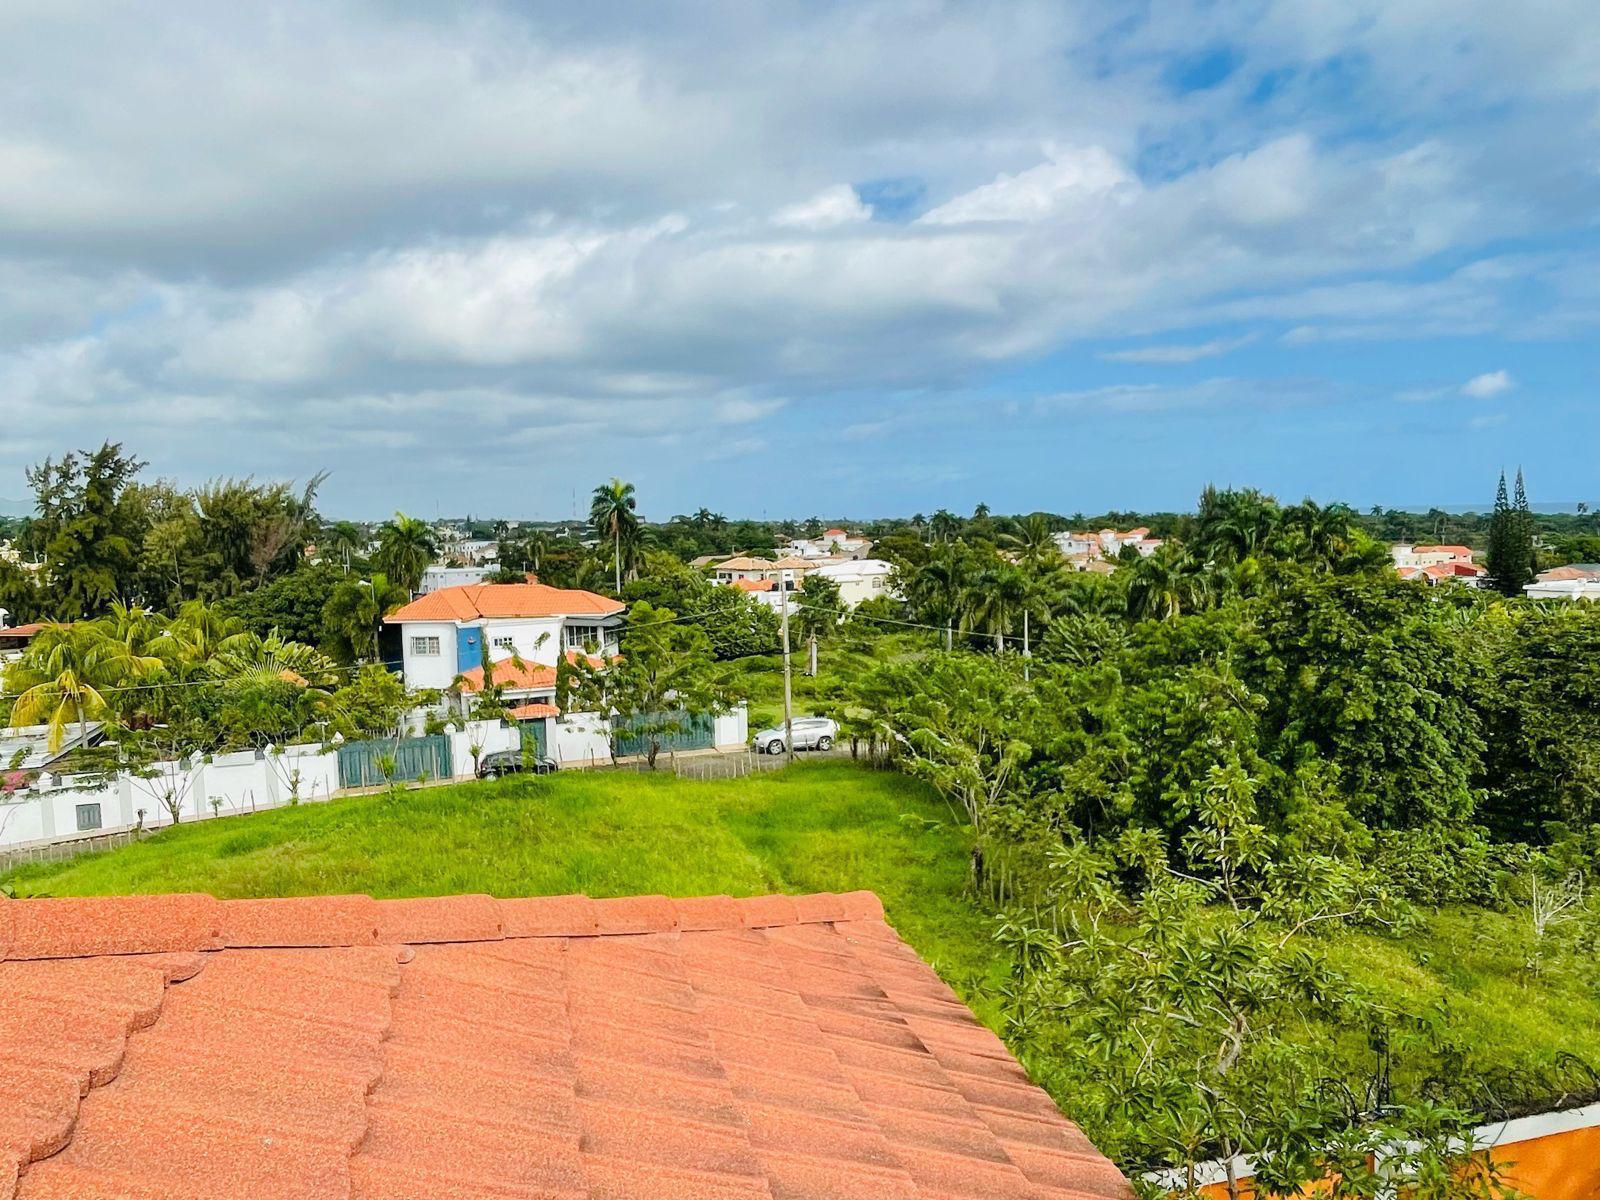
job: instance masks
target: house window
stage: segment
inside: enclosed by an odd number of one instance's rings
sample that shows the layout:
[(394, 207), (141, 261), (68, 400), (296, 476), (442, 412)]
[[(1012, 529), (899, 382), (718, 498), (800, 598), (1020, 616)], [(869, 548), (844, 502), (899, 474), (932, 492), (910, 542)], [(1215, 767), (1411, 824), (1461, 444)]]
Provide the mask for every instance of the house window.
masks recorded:
[(510, 636), (502, 636), (493, 638), (492, 645), (496, 649), (514, 650), (514, 639)]
[(419, 636), (412, 638), (412, 654), (418, 656), (438, 656), (441, 651), (440, 637), (434, 636)]
[(590, 645), (598, 646), (602, 644), (601, 627), (596, 624), (579, 624), (567, 623), (564, 628), (564, 644), (567, 649), (582, 649)]
[(76, 822), (78, 831), (85, 831), (96, 830), (102, 827), (101, 805), (97, 803), (85, 803), (76, 805)]

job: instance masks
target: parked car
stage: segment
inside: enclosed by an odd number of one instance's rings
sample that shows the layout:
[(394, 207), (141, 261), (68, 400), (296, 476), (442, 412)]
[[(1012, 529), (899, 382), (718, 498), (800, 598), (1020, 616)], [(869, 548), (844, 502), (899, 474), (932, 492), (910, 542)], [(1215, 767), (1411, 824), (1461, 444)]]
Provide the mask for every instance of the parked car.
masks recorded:
[[(830, 750), (838, 733), (837, 723), (833, 719), (816, 717), (802, 717), (792, 719), (794, 750)], [(785, 752), (785, 728), (781, 725), (758, 732), (751, 742), (756, 753), (781, 754)]]
[(540, 774), (552, 773), (557, 770), (557, 762), (547, 757), (526, 757), (519, 751), (508, 750), (491, 752), (480, 759), (476, 774), (479, 779), (499, 778), (504, 775), (525, 772)]

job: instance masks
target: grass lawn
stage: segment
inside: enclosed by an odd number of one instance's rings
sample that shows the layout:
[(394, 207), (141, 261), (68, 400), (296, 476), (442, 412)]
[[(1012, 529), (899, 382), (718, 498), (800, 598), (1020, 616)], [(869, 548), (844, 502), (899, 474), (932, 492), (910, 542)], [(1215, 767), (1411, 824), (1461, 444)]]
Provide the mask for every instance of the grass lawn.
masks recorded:
[(677, 896), (869, 889), (879, 893), (897, 930), (982, 1013), (985, 993), (1005, 972), (989, 940), (989, 919), (964, 896), (969, 847), (967, 836), (929, 787), (897, 774), (836, 762), (799, 764), (781, 771), (726, 781), (682, 781), (671, 773), (573, 772), (357, 797), (175, 827), (127, 848), (59, 863), (22, 867), (5, 877), (22, 894), (85, 895), (204, 890), (222, 898), (363, 892), (379, 897), (482, 892), (504, 897), (582, 892), (597, 897), (656, 893)]

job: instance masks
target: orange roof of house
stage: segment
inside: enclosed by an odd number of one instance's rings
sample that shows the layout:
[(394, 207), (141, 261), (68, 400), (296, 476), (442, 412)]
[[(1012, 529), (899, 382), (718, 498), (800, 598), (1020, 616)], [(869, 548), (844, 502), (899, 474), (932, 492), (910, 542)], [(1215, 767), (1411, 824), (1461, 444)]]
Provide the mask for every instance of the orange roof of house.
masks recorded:
[(524, 720), (554, 717), (560, 715), (560, 709), (553, 704), (538, 702), (520, 705), (509, 710), (509, 717), (518, 720)]
[(1413, 547), (1413, 553), (1444, 553), (1470, 556), (1473, 552), (1470, 547), (1459, 545), (1418, 545)]
[(731, 586), (746, 592), (759, 592), (772, 591), (776, 583), (770, 579), (755, 580), (751, 579), (741, 579), (731, 581)]
[[(506, 658), (491, 663), (493, 683), (499, 687), (514, 690), (532, 690), (556, 687), (557, 671), (555, 667), (527, 660)], [(484, 669), (480, 666), (460, 674), (459, 690), (466, 692), (479, 692), (485, 686)]]
[(715, 570), (761, 570), (773, 568), (774, 564), (772, 560), (762, 559), (749, 556), (736, 556), (715, 564)]
[(793, 556), (786, 556), (775, 561), (769, 565), (775, 569), (811, 569), (816, 565), (814, 560)]
[(837, 528), (832, 528), (825, 531), (824, 536), (830, 538), (836, 538), (849, 536), (845, 530)]
[(1574, 566), (1562, 566), (1538, 573), (1537, 579), (1542, 582), (1584, 579), (1591, 579), (1595, 572)]
[(0, 1133), (0, 1197), (22, 1200), (205, 1198), (452, 1200), (913, 1200), (963, 1196), (1005, 1200), (1090, 1200), (1131, 1195), (1127, 1184), (948, 987), (886, 924), (876, 896), (850, 895), (590, 899), (580, 896), (500, 900), (484, 895), (386, 900), (357, 896), (218, 901), (206, 895), (0, 900)]
[[(493, 682), (501, 688), (512, 690), (537, 690), (556, 687), (558, 668), (524, 659), (518, 664), (518, 659), (509, 657), (491, 662)], [(484, 669), (480, 666), (459, 674), (459, 691), (476, 692), (482, 690), (484, 685)], [(576, 650), (567, 650), (564, 654), (569, 664), (584, 660), (592, 667), (605, 666), (605, 660), (597, 656), (583, 654)]]
[(40, 622), (33, 622), (14, 626), (0, 627), (0, 637), (24, 637), (31, 638), (35, 636), (46, 627), (46, 623)]
[(384, 617), (386, 624), (413, 621), (471, 621), (483, 618), (524, 618), (569, 615), (608, 615), (621, 612), (626, 607), (622, 602), (584, 590), (556, 588), (540, 583), (517, 583), (513, 584), (474, 584), (442, 588), (416, 599)]

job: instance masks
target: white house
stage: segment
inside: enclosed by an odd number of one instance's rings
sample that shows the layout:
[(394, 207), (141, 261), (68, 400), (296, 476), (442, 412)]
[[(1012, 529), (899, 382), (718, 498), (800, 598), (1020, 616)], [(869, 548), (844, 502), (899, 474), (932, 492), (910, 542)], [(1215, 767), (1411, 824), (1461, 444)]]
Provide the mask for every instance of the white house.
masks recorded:
[(418, 591), (418, 595), (425, 595), (449, 587), (468, 586), (482, 583), (498, 568), (494, 562), (471, 566), (450, 566), (442, 564), (432, 564), (425, 569)]
[(868, 539), (858, 534), (853, 534), (839, 528), (830, 528), (817, 538), (791, 540), (785, 548), (786, 555), (806, 559), (841, 557), (853, 559), (863, 558), (870, 550), (873, 543)]
[(744, 582), (767, 583), (772, 585), (773, 590), (796, 590), (800, 579), (808, 572), (817, 568), (819, 563), (794, 556), (787, 556), (776, 560), (769, 560), (750, 557), (737, 557), (717, 563), (713, 569), (713, 577), (718, 583), (735, 584)]
[(1142, 557), (1150, 557), (1163, 543), (1162, 539), (1149, 537), (1149, 528), (1140, 527), (1125, 531), (1106, 529), (1096, 532), (1062, 531), (1052, 536), (1062, 554), (1082, 570), (1095, 560), (1117, 560), (1122, 549), (1132, 545)]
[(588, 591), (557, 588), (531, 581), (517, 584), (482, 584), (444, 588), (421, 596), (384, 618), (386, 624), (400, 627), (404, 676), (407, 687), (447, 689), (458, 674), (480, 668), (485, 644), (492, 663), (515, 655), (524, 661), (554, 667), (565, 650), (592, 651), (608, 657), (616, 654), (624, 603)]
[(1600, 564), (1570, 564), (1541, 572), (1534, 581), (1523, 586), (1528, 599), (1600, 600)]
[(839, 588), (841, 603), (851, 610), (864, 601), (892, 594), (890, 580), (893, 570), (892, 563), (878, 559), (859, 559), (826, 564), (818, 567), (808, 578), (825, 578), (834, 582)]

